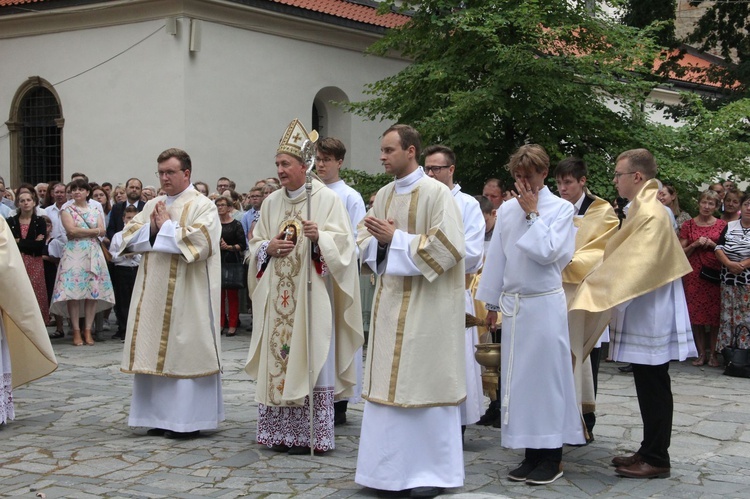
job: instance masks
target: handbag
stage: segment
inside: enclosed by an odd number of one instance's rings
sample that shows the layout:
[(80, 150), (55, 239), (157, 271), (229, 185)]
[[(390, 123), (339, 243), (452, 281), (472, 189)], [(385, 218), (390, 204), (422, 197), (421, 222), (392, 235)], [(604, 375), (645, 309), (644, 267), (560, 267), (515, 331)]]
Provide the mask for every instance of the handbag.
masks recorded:
[(721, 353), (725, 361), (726, 367), (723, 374), (728, 376), (746, 378), (750, 378), (750, 349), (739, 348), (739, 338), (743, 329), (750, 333), (750, 329), (746, 323), (741, 323), (736, 326), (731, 339), (730, 345), (722, 349)]
[(720, 270), (710, 267), (706, 265), (702, 265), (699, 275), (700, 278), (712, 283), (717, 284), (721, 283), (720, 276)]
[[(703, 258), (704, 253), (700, 249), (699, 258), (702, 265), (698, 276), (702, 279), (715, 284), (720, 284), (721, 280), (720, 276), (721, 274), (721, 269), (718, 269), (705, 264)], [(691, 236), (693, 229), (693, 223), (690, 226)]]
[(226, 262), (221, 264), (221, 288), (228, 289), (242, 289), (246, 287), (246, 281), (244, 264), (241, 262)]

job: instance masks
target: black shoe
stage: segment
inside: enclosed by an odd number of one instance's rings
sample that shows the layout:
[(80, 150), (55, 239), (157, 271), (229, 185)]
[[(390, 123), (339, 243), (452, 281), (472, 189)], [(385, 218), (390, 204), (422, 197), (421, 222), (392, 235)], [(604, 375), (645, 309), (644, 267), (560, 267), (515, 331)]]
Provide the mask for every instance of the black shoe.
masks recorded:
[(542, 485), (552, 483), (563, 475), (562, 466), (561, 462), (546, 460), (542, 460), (539, 464), (526, 478), (525, 483), (532, 485)]
[(494, 420), (490, 426), (500, 429), (502, 428), (502, 418), (499, 417), (495, 420)]
[(346, 413), (344, 412), (338, 412), (334, 414), (334, 426), (338, 426), (346, 424), (347, 419), (346, 417)]
[(146, 435), (151, 436), (164, 436), (167, 430), (159, 428), (151, 428), (153, 429), (149, 429), (146, 433)]
[(511, 471), (508, 475), (508, 479), (512, 481), (525, 481), (528, 475), (537, 467), (539, 463), (528, 459), (524, 459), (519, 467)]
[(484, 426), (489, 426), (500, 419), (501, 412), (498, 408), (491, 406), (486, 410), (485, 414), (480, 417), (476, 424)]
[(618, 370), (623, 373), (632, 373), (633, 371), (633, 367), (632, 363), (625, 366), (618, 367)]
[(413, 498), (432, 498), (438, 496), (443, 493), (444, 489), (439, 487), (417, 487), (412, 489), (411, 490), (409, 496)]
[(166, 430), (164, 433), (164, 436), (169, 439), (175, 439), (184, 440), (196, 438), (199, 436), (200, 431), (198, 430), (190, 432), (178, 432), (170, 430)]
[(279, 445), (274, 445), (268, 448), (271, 450), (275, 452), (288, 452), (290, 448), (289, 446), (281, 444), (277, 444)]
[(124, 341), (126, 333), (123, 331), (121, 332), (119, 331), (117, 332), (111, 336), (111, 339), (116, 340), (122, 340)]

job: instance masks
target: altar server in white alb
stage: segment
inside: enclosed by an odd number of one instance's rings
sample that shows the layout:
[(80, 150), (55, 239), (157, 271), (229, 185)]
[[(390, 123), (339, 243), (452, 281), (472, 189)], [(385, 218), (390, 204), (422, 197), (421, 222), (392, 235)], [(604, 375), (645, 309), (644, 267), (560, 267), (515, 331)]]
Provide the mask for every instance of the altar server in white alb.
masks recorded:
[(504, 447), (525, 449), (525, 458), (519, 467), (509, 473), (508, 479), (534, 485), (551, 483), (562, 475), (562, 444), (584, 444), (585, 440), (576, 398), (569, 342), (567, 305), (562, 283), (562, 272), (573, 256), (575, 247), (574, 209), (572, 204), (552, 194), (544, 184), (549, 171), (549, 158), (542, 146), (530, 144), (521, 147), (510, 157), (509, 170), (515, 181), (515, 197), (502, 204), (497, 213), (497, 222), (489, 247), (477, 296), (491, 310), (487, 317), (488, 325), (495, 323), (498, 310), (503, 314), (501, 376), (501, 439)]
[[(332, 189), (341, 199), (349, 216), (355, 241), (357, 236), (357, 226), (364, 217), (366, 212), (362, 196), (339, 177), (346, 153), (346, 147), (340, 140), (334, 137), (327, 137), (319, 140), (316, 146), (316, 171), (318, 176), (328, 188)], [(334, 426), (346, 423), (346, 413), (349, 402), (356, 403), (361, 400), (363, 366), (362, 362), (363, 352), (360, 348), (354, 355), (354, 364), (357, 375), (357, 382), (352, 397), (338, 400), (334, 403)]]
[(191, 181), (192, 164), (189, 155), (181, 149), (167, 149), (157, 157), (159, 181), (166, 195), (152, 199), (123, 229), (121, 250), (112, 256), (140, 252), (143, 256), (137, 275), (129, 313), (121, 370), (134, 375), (132, 400), (129, 421), (129, 426), (150, 427), (149, 435), (171, 438), (194, 438), (202, 430), (215, 429), (224, 418), (221, 380), (219, 312), (220, 274), (219, 246), (221, 227), (217, 211), (213, 202), (193, 188)]
[[(471, 293), (471, 285), (476, 274), (482, 267), (484, 252), (485, 220), (478, 201), (473, 197), (462, 192), (460, 186), (453, 181), (456, 165), (455, 153), (448, 147), (441, 145), (431, 145), (424, 150), (424, 171), (431, 177), (446, 185), (450, 190), (461, 211), (465, 237), (465, 312), (475, 316), (474, 300)], [(465, 328), (464, 342), (467, 389), (467, 398), (461, 405), (461, 413), (462, 433), (468, 424), (474, 424), (479, 420), (483, 412), (483, 396), (480, 366), (474, 358), (475, 346), (479, 341), (477, 327)]]
[(466, 398), (464, 347), (464, 266), (465, 244), (460, 210), (446, 186), (427, 177), (418, 162), (421, 148), (419, 133), (408, 125), (394, 125), (385, 132), (381, 141), (381, 158), (385, 171), (397, 178), (377, 192), (374, 207), (357, 230), (363, 271), (375, 272), (377, 277), (363, 387), (364, 408), (355, 482), (374, 489), (409, 492), (412, 497), (432, 497), (441, 493), (443, 488), (462, 486), (464, 481), (460, 405)]

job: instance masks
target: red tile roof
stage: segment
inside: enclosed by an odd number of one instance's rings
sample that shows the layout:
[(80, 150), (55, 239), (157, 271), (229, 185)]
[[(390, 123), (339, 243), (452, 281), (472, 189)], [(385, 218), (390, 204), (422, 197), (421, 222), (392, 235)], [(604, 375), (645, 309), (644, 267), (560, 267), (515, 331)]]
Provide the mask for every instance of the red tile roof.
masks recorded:
[[(329, 15), (357, 22), (387, 28), (392, 28), (402, 25), (408, 21), (410, 17), (396, 13), (387, 13), (379, 16), (376, 6), (370, 6), (343, 0), (268, 0), (271, 2)], [(19, 6), (25, 4), (38, 3), (46, 1), (51, 2), (55, 0), (0, 0), (0, 7), (9, 6)]]
[(387, 13), (380, 16), (377, 12), (377, 8), (370, 6), (353, 3), (346, 0), (270, 0), (276, 3), (287, 5), (355, 21), (387, 28), (391, 28), (403, 25), (409, 20), (409, 17), (401, 14), (393, 13)]

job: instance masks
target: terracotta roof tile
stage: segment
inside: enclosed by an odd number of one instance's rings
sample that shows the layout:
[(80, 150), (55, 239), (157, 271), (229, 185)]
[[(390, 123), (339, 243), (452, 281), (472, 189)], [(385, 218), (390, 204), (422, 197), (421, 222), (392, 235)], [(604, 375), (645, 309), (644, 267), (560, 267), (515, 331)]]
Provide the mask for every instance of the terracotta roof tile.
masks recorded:
[(330, 15), (368, 24), (389, 28), (400, 26), (406, 23), (410, 17), (401, 14), (393, 13), (389, 13), (382, 15), (378, 15), (376, 7), (368, 6), (354, 3), (344, 0), (270, 0), (276, 3), (287, 5), (303, 9)]
[[(329, 15), (366, 24), (388, 28), (396, 27), (404, 24), (409, 20), (408, 16), (395, 13), (387, 13), (383, 15), (378, 15), (376, 7), (359, 4), (344, 0), (269, 0), (271, 2)], [(0, 7), (7, 6), (16, 6), (53, 0), (0, 0)]]

